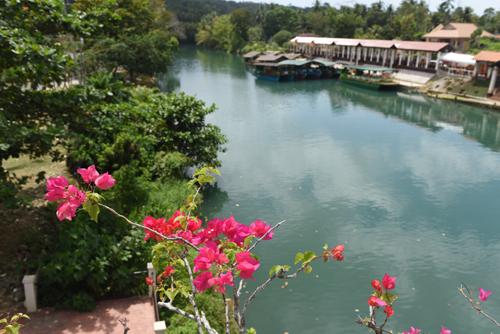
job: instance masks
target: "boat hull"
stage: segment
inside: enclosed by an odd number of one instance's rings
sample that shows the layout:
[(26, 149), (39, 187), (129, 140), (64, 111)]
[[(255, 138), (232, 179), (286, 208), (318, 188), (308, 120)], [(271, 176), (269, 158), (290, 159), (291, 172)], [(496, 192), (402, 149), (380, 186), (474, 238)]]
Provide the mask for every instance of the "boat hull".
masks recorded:
[(341, 82), (352, 86), (361, 87), (368, 89), (375, 90), (395, 90), (397, 89), (399, 85), (394, 83), (376, 83), (368, 82), (346, 78), (341, 77), (340, 80)]
[(280, 80), (280, 76), (278, 75), (269, 75), (255, 74), (256, 77), (260, 79), (271, 81), (278, 81)]

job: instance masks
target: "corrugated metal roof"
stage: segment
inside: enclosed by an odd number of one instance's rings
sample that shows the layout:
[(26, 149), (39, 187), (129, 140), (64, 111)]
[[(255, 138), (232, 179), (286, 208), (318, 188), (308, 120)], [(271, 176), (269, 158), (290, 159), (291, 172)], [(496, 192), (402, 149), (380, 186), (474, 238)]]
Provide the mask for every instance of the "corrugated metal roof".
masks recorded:
[(477, 61), (482, 61), (496, 63), (496, 62), (500, 62), (500, 52), (492, 51), (482, 51), (472, 58)]
[(258, 63), (254, 63), (255, 66), (272, 67), (276, 67), (283, 66), (279, 63), (264, 62), (260, 62)]
[(292, 60), (297, 58), (303, 55), (299, 53), (293, 53), (289, 54), (285, 54), (283, 55), (289, 59), (293, 59)]
[(264, 51), (264, 55), (277, 55), (283, 53), (280, 51)]
[(364, 47), (379, 48), (392, 48), (394, 45), (394, 41), (386, 40), (361, 40), (360, 44)]
[(253, 58), (257, 56), (262, 54), (262, 52), (257, 52), (253, 51), (255, 52), (249, 52), (244, 55), (243, 54), (243, 58)]
[(472, 59), (475, 57), (473, 55), (463, 54), (454, 53), (450, 52), (443, 55), (440, 59), (440, 60), (445, 61), (456, 63), (462, 65), (475, 65), (476, 61)]
[(392, 72), (397, 70), (389, 68), (384, 67), (367, 65), (344, 65), (344, 67), (354, 69), (371, 71), (375, 71)]
[(349, 39), (339, 38), (334, 40), (335, 45), (344, 46), (360, 46), (360, 40), (358, 39)]
[(427, 34), (422, 36), (422, 38), (470, 38), (471, 34), (479, 28), (475, 24), (471, 23), (449, 23), (439, 29), (435, 29), (431, 32)]
[(394, 45), (397, 49), (414, 51), (418, 51), (435, 52), (442, 51), (446, 48), (449, 47), (449, 43), (435, 42), (428, 42), (408, 41), (394, 41)]
[(307, 60), (285, 60), (278, 63), (281, 65), (286, 65), (301, 66), (311, 62), (313, 61)]
[(283, 55), (264, 55), (256, 59), (257, 62), (276, 62), (280, 61), (280, 59), (284, 60), (288, 59)]

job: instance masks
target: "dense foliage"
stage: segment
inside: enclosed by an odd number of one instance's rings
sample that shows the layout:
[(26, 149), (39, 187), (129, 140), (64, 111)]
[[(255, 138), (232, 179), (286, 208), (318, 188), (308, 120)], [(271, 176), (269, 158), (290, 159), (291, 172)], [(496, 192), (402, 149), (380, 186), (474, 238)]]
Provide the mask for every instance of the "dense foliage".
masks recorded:
[[(205, 11), (203, 16), (196, 21), (192, 15), (189, 23), (198, 22), (197, 43), (216, 48), (224, 49), (232, 52), (237, 51), (260, 50), (260, 42), (283, 44), (282, 35), (278, 35), (278, 41), (274, 38), (279, 31), (287, 31), (294, 35), (304, 33), (311, 33), (321, 36), (330, 37), (374, 39), (396, 39), (422, 41), (421, 36), (429, 32), (440, 24), (452, 22), (475, 23), (479, 28), (494, 34), (500, 34), (500, 12), (492, 8), (487, 8), (482, 16), (476, 15), (471, 7), (462, 7), (451, 0), (444, 0), (435, 12), (431, 11), (428, 4), (424, 1), (404, 0), (397, 6), (390, 5), (386, 6), (382, 1), (374, 2), (370, 5), (358, 4), (352, 6), (342, 5), (336, 8), (326, 2), (322, 4), (319, 0), (316, 0), (310, 8), (301, 9), (289, 6), (280, 6), (273, 4), (261, 4), (256, 8), (254, 3), (244, 3), (252, 12), (252, 24), (247, 31), (248, 38), (239, 39), (234, 43), (229, 37), (233, 31), (241, 30), (238, 26), (242, 20), (226, 20), (225, 15), (232, 15), (236, 10), (229, 14), (225, 11), (210, 7), (211, 11)], [(185, 1), (180, 1), (176, 6), (169, 7), (175, 13)], [(487, 43), (482, 43), (480, 47), (490, 49)], [(198, 12), (208, 8), (202, 7), (197, 8)], [(242, 40), (246, 41), (246, 46), (242, 46)]]

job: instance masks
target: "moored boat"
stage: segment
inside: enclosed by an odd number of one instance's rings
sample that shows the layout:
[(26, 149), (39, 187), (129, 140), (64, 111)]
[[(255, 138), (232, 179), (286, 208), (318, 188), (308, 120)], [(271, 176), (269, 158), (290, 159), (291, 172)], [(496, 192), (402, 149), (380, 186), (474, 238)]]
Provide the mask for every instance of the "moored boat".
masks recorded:
[(271, 81), (277, 81), (294, 80), (296, 72), (295, 69), (289, 67), (285, 65), (281, 65), (277, 63), (255, 63), (255, 68), (254, 75), (258, 78)]
[(398, 88), (399, 84), (389, 77), (389, 73), (393, 71), (393, 69), (374, 66), (365, 66), (345, 65), (340, 76), (341, 83), (373, 90), (393, 90)]

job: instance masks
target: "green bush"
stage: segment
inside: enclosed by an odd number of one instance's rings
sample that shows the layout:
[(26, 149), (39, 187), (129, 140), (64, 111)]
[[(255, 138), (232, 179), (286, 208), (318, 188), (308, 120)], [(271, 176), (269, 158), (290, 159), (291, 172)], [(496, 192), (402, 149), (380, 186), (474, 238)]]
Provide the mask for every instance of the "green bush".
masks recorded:
[[(45, 255), (31, 265), (35, 268), (40, 268), (40, 277), (39, 296), (41, 304), (59, 307), (69, 307), (82, 311), (90, 311), (94, 308), (96, 299), (142, 294), (146, 293), (145, 275), (131, 275), (132, 272), (146, 270), (147, 262), (150, 262), (153, 243), (143, 241), (145, 234), (143, 230), (133, 227), (103, 208), (99, 214), (99, 222), (95, 223), (86, 212), (79, 212), (73, 221), (56, 222), (60, 227), (57, 235), (50, 239), (45, 240)], [(149, 182), (142, 177), (136, 178), (133, 174), (137, 172), (135, 165), (126, 165), (113, 175), (117, 180), (114, 187), (101, 194), (108, 200), (105, 204), (123, 213), (121, 203), (128, 203), (124, 208), (129, 214), (129, 219), (140, 224), (147, 215), (157, 217), (168, 217), (179, 208), (190, 194), (194, 194), (195, 189), (187, 189), (187, 180), (171, 180), (165, 183)], [(55, 212), (57, 203), (51, 203), (51, 210)]]
[(272, 37), (275, 42), (280, 46), (282, 46), (285, 42), (289, 42), (294, 36), (292, 33), (286, 30), (281, 30)]
[(147, 290), (143, 279), (135, 279), (130, 273), (145, 269), (150, 257), (150, 245), (142, 241), (144, 232), (137, 230), (132, 230), (128, 224), (122, 220), (118, 219), (109, 212), (102, 211), (99, 216), (98, 225), (85, 213), (80, 213), (71, 221), (63, 220), (56, 239), (47, 241), (47, 253), (39, 260), (40, 274), (39, 297), (42, 305), (53, 305), (57, 307), (69, 307), (82, 311), (90, 311), (94, 308), (96, 298), (111, 297), (116, 297), (125, 295), (144, 294)]
[(183, 154), (179, 152), (158, 152), (155, 157), (154, 168), (154, 176), (158, 177), (162, 180), (173, 178), (182, 178), (185, 168), (191, 165), (192, 160)]
[(73, 170), (95, 164), (98, 171), (102, 172), (118, 170), (122, 166), (138, 160), (139, 167), (151, 169), (154, 163), (156, 152), (180, 152), (190, 159), (193, 165), (203, 165), (221, 166), (216, 153), (225, 151), (222, 146), (227, 140), (218, 127), (205, 123), (205, 116), (215, 111), (215, 105), (205, 109), (204, 102), (182, 93), (174, 94), (159, 94), (151, 98), (149, 103), (138, 105), (132, 105), (127, 103), (115, 104), (99, 104), (89, 105), (86, 112), (76, 116), (69, 126), (71, 140), (67, 144), (68, 154), (67, 165)]

